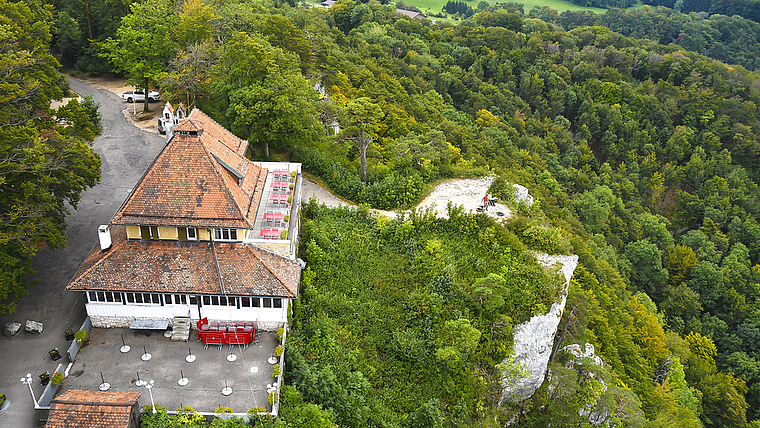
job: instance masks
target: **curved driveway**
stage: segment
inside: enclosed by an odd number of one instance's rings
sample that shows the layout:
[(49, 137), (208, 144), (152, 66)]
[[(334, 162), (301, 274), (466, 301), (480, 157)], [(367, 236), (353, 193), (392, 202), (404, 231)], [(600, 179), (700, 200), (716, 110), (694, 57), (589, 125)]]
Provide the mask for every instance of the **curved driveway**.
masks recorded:
[[(52, 373), (58, 363), (68, 359), (52, 362), (47, 351), (56, 346), (63, 354), (69, 345), (64, 339), (64, 331), (69, 328), (76, 331), (86, 317), (81, 294), (63, 290), (89, 251), (97, 242), (97, 227), (108, 222), (165, 143), (165, 137), (143, 131), (128, 123), (122, 114), (125, 104), (118, 96), (106, 90), (95, 88), (79, 80), (68, 78), (71, 89), (81, 95), (91, 94), (100, 107), (102, 117), (103, 133), (93, 141), (93, 148), (100, 154), (102, 165), (101, 183), (83, 193), (77, 210), (70, 209), (70, 214), (67, 218), (67, 245), (65, 249), (39, 251), (32, 264), (37, 273), (32, 279), (39, 283), (28, 288), (28, 295), (18, 301), (18, 308), (14, 313), (0, 316), (0, 328), (10, 321), (24, 323), (28, 318), (44, 323), (44, 332), (38, 336), (22, 331), (13, 337), (0, 336), (0, 357), (3, 369), (0, 373), (0, 393), (5, 393), (12, 404), (0, 415), (0, 426), (4, 428), (30, 428), (38, 426), (28, 387), (20, 383), (20, 378), (30, 372), (36, 380), (38, 374), (47, 370)], [(36, 381), (33, 386), (37, 398), (44, 388)]]

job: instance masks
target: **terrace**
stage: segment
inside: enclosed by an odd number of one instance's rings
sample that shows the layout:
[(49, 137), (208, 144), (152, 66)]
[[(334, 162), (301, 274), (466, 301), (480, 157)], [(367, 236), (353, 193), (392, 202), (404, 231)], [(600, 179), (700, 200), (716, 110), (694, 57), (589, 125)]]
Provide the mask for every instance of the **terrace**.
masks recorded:
[[(171, 411), (184, 406), (189, 406), (202, 413), (213, 413), (215, 409), (222, 406), (232, 408), (235, 413), (245, 413), (256, 406), (272, 413), (267, 390), (277, 380), (273, 376), (272, 356), (279, 342), (274, 332), (261, 331), (256, 342), (245, 349), (237, 345), (210, 346), (204, 350), (204, 344), (197, 342), (197, 336), (193, 332), (189, 342), (174, 342), (160, 334), (147, 336), (132, 330), (111, 328), (113, 329), (93, 329), (89, 337), (91, 344), (81, 349), (58, 393), (72, 389), (98, 390), (103, 381), (110, 383), (110, 391), (137, 392), (143, 393), (139, 401), (139, 406), (150, 405), (150, 395), (145, 387), (136, 385), (138, 378), (143, 381), (155, 380), (152, 391), (155, 402)], [(130, 348), (129, 352), (122, 353), (122, 338)], [(190, 354), (196, 357), (191, 364), (186, 360)], [(231, 388), (231, 395), (222, 394), (225, 388)], [(182, 387), (180, 380), (184, 376), (188, 383)], [(145, 350), (151, 356), (149, 360), (144, 361)], [(282, 365), (282, 355), (275, 362)]]
[(273, 162), (262, 162), (256, 164), (268, 170), (253, 229), (251, 230), (248, 241), (256, 245), (284, 255), (294, 255), (298, 226), (298, 207), (300, 200), (301, 185), (300, 164)]

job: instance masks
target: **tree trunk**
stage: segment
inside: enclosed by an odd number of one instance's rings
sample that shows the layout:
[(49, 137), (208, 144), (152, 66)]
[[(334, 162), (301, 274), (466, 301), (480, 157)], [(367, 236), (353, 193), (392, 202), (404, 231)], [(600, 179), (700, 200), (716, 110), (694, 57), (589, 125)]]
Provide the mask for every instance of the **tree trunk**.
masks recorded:
[(360, 139), (359, 144), (361, 164), (361, 176), (362, 182), (367, 183), (367, 168), (366, 153), (368, 145), (365, 139), (364, 131), (362, 128), (360, 131)]
[(86, 16), (87, 17), (88, 29), (89, 39), (93, 41), (93, 36), (91, 27), (91, 23), (89, 11), (88, 4), (87, 0), (84, 1), (85, 4)]
[(144, 113), (148, 113), (150, 111), (149, 106), (149, 81), (146, 79), (143, 91), (144, 91)]
[(268, 140), (264, 140), (262, 145), (264, 154), (264, 158), (267, 160), (269, 160), (270, 152), (269, 154), (269, 149)]

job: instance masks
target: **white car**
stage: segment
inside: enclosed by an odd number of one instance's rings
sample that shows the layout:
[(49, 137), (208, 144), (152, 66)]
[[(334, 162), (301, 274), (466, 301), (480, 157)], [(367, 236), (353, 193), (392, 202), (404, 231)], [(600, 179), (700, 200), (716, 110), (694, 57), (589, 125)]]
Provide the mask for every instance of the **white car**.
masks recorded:
[[(128, 91), (124, 92), (121, 96), (124, 101), (128, 102), (144, 102), (145, 99), (144, 90), (136, 90), (134, 91)], [(154, 102), (160, 99), (160, 94), (155, 91), (150, 91), (148, 94), (148, 102)]]

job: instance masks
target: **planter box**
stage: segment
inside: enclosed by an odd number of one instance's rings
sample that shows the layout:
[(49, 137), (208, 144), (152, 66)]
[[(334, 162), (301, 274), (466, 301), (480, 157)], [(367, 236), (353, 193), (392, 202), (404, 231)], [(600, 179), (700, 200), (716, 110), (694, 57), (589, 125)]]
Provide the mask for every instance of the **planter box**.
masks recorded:
[[(38, 402), (41, 407), (49, 407), (50, 403), (54, 397), (60, 386), (60, 384), (55, 386), (48, 382)], [(59, 364), (52, 376), (59, 372), (63, 373), (64, 369), (63, 365)]]

